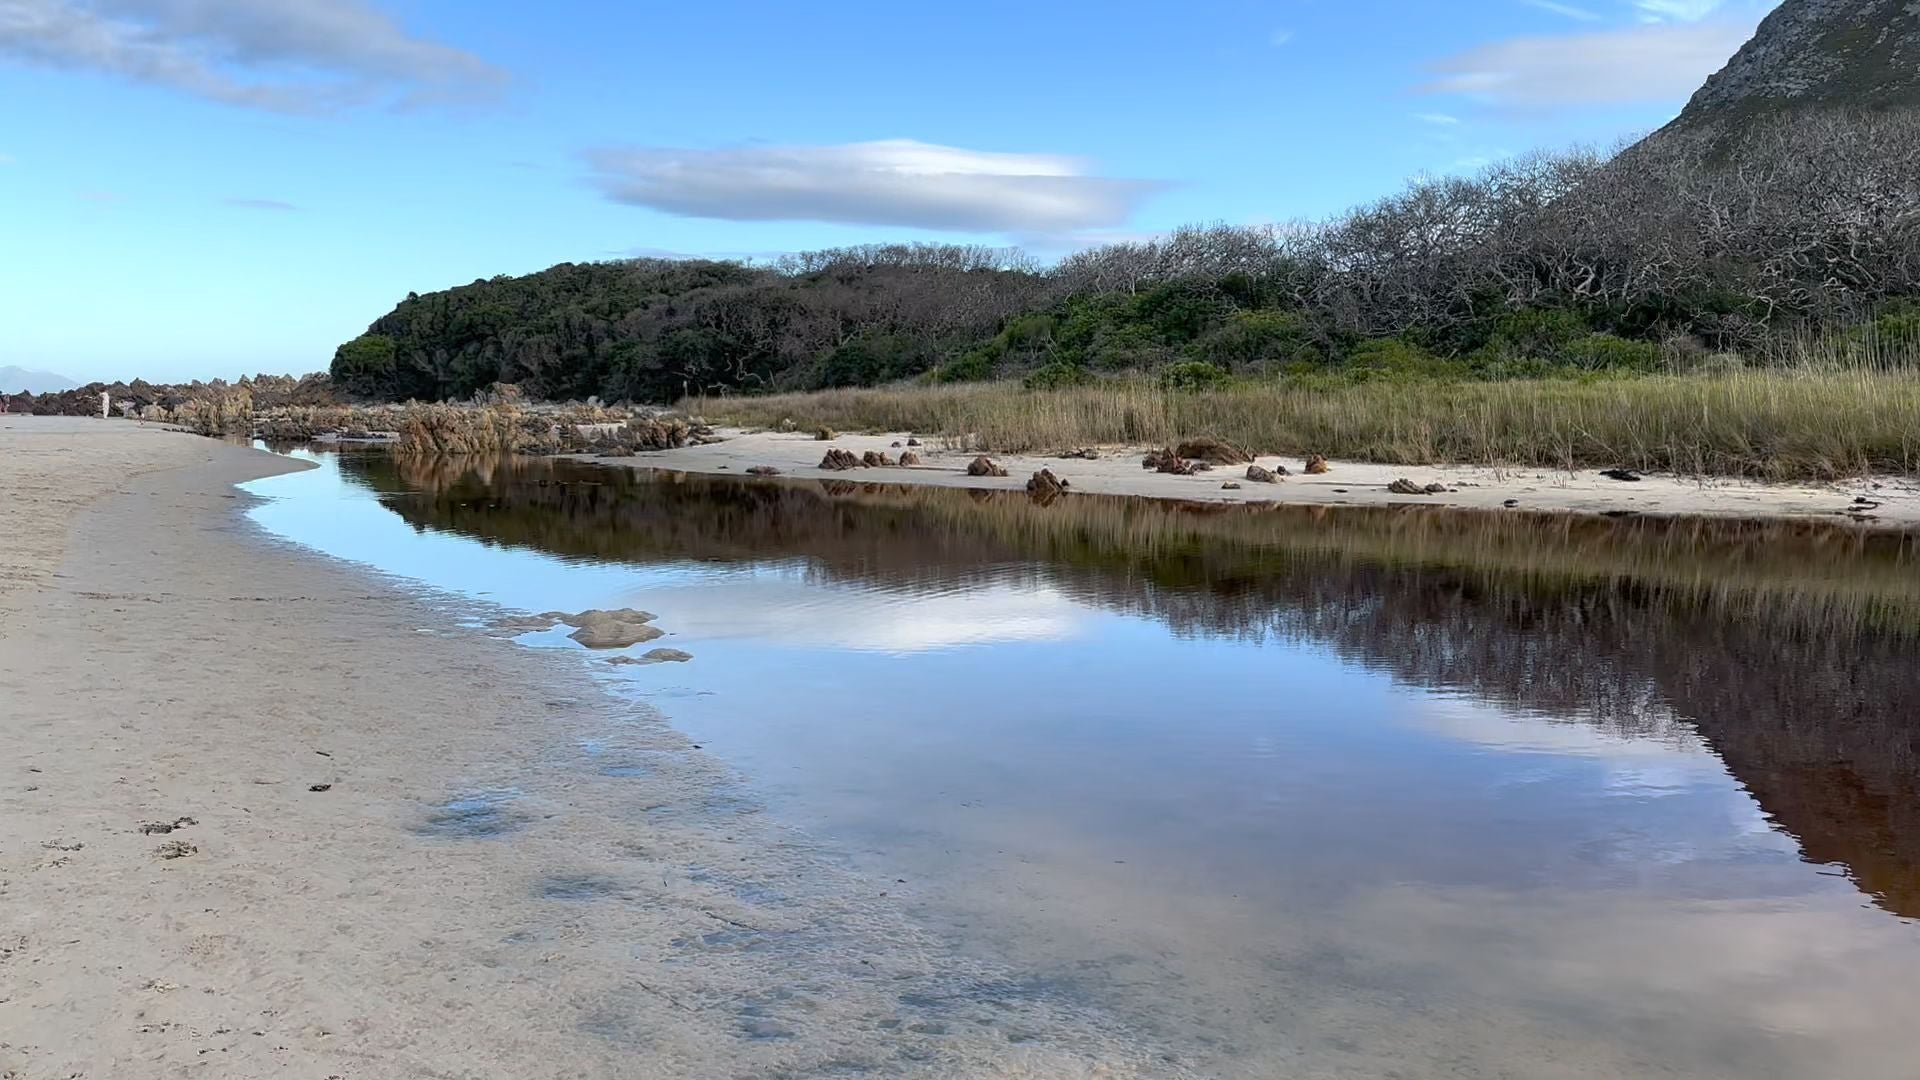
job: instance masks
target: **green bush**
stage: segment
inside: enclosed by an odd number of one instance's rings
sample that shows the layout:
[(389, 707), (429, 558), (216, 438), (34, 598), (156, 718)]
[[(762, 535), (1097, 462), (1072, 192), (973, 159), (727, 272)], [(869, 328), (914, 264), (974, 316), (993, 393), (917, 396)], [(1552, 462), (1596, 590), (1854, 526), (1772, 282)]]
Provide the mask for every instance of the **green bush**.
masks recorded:
[(1163, 390), (1192, 392), (1221, 386), (1229, 380), (1228, 373), (1216, 365), (1202, 361), (1183, 361), (1168, 365), (1158, 373), (1158, 383)]
[(1083, 385), (1089, 381), (1090, 376), (1084, 368), (1066, 363), (1054, 362), (1035, 370), (1024, 377), (1023, 386), (1030, 390), (1051, 390)]
[(1629, 340), (1608, 334), (1596, 333), (1573, 340), (1563, 347), (1561, 354), (1569, 364), (1587, 370), (1616, 370), (1638, 372), (1650, 372), (1658, 370), (1662, 364), (1661, 348), (1655, 343)]
[(1431, 378), (1458, 377), (1466, 373), (1464, 365), (1437, 357), (1417, 345), (1402, 338), (1380, 338), (1360, 342), (1347, 355), (1345, 369), (1351, 376), (1362, 380), (1382, 378)]
[(949, 383), (986, 381), (993, 377), (994, 359), (987, 350), (976, 348), (932, 370), (929, 377), (933, 383)]

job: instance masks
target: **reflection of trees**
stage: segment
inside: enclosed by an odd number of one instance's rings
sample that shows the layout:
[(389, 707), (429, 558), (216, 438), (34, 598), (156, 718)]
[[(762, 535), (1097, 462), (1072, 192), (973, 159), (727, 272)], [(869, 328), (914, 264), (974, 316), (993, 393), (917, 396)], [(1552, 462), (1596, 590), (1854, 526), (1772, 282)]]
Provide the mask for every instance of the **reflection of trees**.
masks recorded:
[(1309, 640), (1408, 682), (1638, 737), (1664, 737), (1689, 720), (1812, 860), (1847, 864), (1862, 888), (1891, 910), (1920, 918), (1920, 596), (1920, 537), (1808, 524), (1593, 519), (1432, 511), (1225, 507), (1075, 496), (1043, 509), (1021, 495), (850, 484), (762, 483), (608, 470), (557, 459), (456, 463), (363, 458), (348, 465), (411, 523), (493, 542), (594, 559), (800, 560), (822, 578), (914, 592), (996, 580), (1045, 584), (1097, 605), (1159, 618), (1180, 633)]

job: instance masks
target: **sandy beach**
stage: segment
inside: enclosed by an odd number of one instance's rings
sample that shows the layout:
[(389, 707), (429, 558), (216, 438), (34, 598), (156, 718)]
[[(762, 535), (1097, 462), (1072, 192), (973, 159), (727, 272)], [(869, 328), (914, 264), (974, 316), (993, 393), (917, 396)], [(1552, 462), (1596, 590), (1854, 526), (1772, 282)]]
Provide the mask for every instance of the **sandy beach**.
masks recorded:
[[(1909, 478), (1876, 477), (1823, 485), (1776, 484), (1726, 478), (1647, 475), (1636, 481), (1617, 481), (1592, 470), (1497, 469), (1471, 466), (1405, 466), (1336, 461), (1324, 475), (1302, 475), (1302, 460), (1268, 455), (1257, 459), (1263, 467), (1285, 466), (1292, 474), (1273, 484), (1247, 481), (1244, 466), (1223, 466), (1195, 475), (1164, 475), (1141, 468), (1145, 447), (1097, 447), (1097, 459), (1064, 459), (1056, 455), (990, 454), (1010, 474), (1005, 478), (969, 477), (964, 470), (977, 453), (952, 447), (936, 436), (921, 437), (923, 445), (909, 446), (910, 433), (845, 434), (824, 443), (811, 434), (718, 429), (726, 441), (611, 460), (637, 467), (738, 475), (755, 466), (772, 466), (787, 476), (874, 483), (894, 483), (1017, 490), (1038, 470), (1047, 467), (1081, 493), (1210, 501), (1315, 505), (1415, 505), (1510, 511), (1690, 516), (1819, 518), (1893, 528), (1920, 525), (1920, 485)], [(829, 446), (863, 454), (871, 449), (894, 457), (909, 448), (924, 460), (919, 467), (826, 471), (818, 467)], [(1393, 494), (1388, 486), (1402, 477), (1420, 486), (1442, 484), (1445, 492), (1419, 496)]]
[[(6, 572), (0, 603), (0, 1043), (0, 1077), (727, 1077), (747, 1075), (1115, 1076), (1179, 1074), (1092, 1011), (1007, 988), (1006, 975), (957, 957), (906, 919), (894, 898), (913, 886), (865, 881), (760, 813), (729, 774), (644, 706), (604, 694), (575, 653), (519, 647), (501, 634), (460, 626), (488, 614), (404, 592), (360, 569), (273, 544), (241, 515), (249, 500), (233, 483), (298, 467), (287, 459), (177, 433), (119, 422), (13, 417), (0, 420), (0, 541)], [(607, 776), (584, 762), (586, 741), (648, 761), (645, 779)]]

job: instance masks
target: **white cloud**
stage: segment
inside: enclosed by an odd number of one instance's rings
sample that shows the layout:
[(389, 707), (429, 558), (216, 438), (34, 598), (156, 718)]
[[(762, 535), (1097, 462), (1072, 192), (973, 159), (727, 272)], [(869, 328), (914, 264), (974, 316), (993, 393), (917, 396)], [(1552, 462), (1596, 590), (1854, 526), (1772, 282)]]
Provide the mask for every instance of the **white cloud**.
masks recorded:
[(1663, 23), (1577, 34), (1521, 37), (1480, 46), (1430, 65), (1437, 78), (1419, 88), (1423, 93), (1464, 95), (1497, 105), (1540, 106), (1684, 101), (1752, 35), (1750, 22), (1717, 19), (1699, 23)]
[(1461, 122), (1459, 118), (1448, 114), (1440, 113), (1416, 113), (1412, 116), (1421, 122), (1437, 126), (1448, 127), (1459, 125)]
[(1526, 5), (1580, 21), (1599, 21), (1603, 16), (1588, 9), (1552, 0), (1522, 0)]
[(505, 74), (467, 52), (413, 36), (361, 0), (0, 0), (0, 58), (52, 68), (105, 73), (229, 104), (283, 111), (307, 111), (387, 101), (405, 105), (465, 99), (499, 88)]
[(1296, 31), (1289, 29), (1280, 29), (1273, 31), (1269, 38), (1270, 44), (1277, 47), (1286, 45), (1292, 42), (1296, 36)]
[(1677, 20), (1689, 22), (1697, 22), (1705, 19), (1723, 7), (1725, 0), (1635, 0), (1634, 6), (1645, 18), (1657, 20)]
[(1059, 155), (985, 152), (904, 139), (826, 146), (750, 147), (706, 150), (645, 147), (600, 149), (587, 154), (598, 185), (612, 199), (681, 216), (746, 221), (798, 220), (983, 232), (1062, 233), (1123, 225), (1140, 202), (1164, 186), (1157, 182), (1090, 176), (1081, 160)]

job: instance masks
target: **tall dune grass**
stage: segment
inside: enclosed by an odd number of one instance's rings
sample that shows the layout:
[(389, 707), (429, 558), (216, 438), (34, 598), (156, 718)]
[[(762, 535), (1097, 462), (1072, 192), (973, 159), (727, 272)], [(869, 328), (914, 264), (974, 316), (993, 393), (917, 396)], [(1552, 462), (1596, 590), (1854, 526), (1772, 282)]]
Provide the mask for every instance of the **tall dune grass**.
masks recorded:
[(717, 421), (764, 426), (783, 424), (975, 437), (983, 447), (1013, 453), (1094, 444), (1163, 444), (1200, 434), (1216, 435), (1262, 453), (1313, 454), (1399, 464), (1461, 463), (1564, 468), (1614, 466), (1697, 475), (1737, 475), (1779, 480), (1830, 479), (1876, 472), (1920, 474), (1920, 375), (1866, 369), (1802, 368), (1593, 380), (1551, 379), (1490, 382), (1392, 381), (1349, 383), (1259, 382), (1200, 392), (1167, 392), (1141, 380), (1114, 381), (1060, 390), (1030, 391), (1012, 383), (841, 390), (775, 396), (689, 400), (683, 407)]

